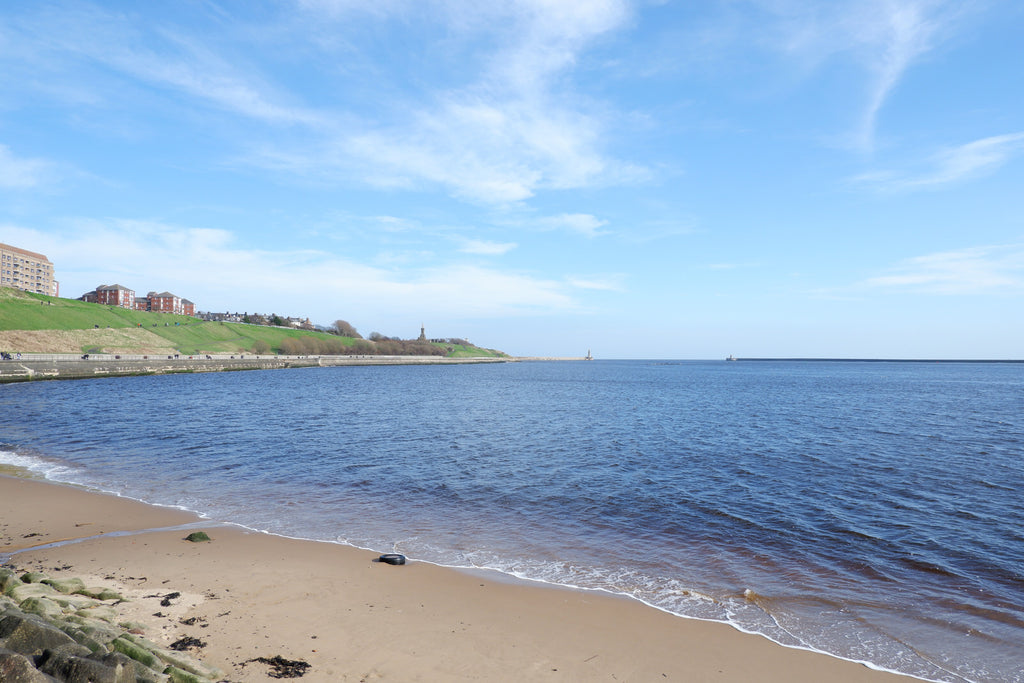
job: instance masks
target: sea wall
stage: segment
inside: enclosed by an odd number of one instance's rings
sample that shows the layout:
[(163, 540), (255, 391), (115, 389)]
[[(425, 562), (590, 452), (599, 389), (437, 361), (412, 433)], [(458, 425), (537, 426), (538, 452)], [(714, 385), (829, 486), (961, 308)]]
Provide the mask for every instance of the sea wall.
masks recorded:
[(0, 361), (0, 383), (60, 379), (80, 379), (102, 377), (207, 372), (214, 372), (356, 365), (423, 365), (509, 362), (510, 358), (450, 358), (430, 356), (305, 356), (175, 357), (171, 356), (145, 357), (138, 356), (128, 357), (112, 356), (81, 358), (30, 357), (26, 354), (25, 358)]

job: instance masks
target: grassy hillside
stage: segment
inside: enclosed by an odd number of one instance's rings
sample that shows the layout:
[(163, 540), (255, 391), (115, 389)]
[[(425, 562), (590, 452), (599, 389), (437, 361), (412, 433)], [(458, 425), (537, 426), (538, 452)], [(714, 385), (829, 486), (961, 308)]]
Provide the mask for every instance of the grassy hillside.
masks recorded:
[[(187, 316), (145, 312), (35, 294), (0, 287), (0, 331), (21, 330), (68, 331), (113, 328), (141, 328), (166, 340), (168, 346), (183, 354), (224, 353), (255, 353), (264, 345), (277, 354), (288, 339), (306, 339), (307, 345), (314, 340), (320, 340), (321, 353), (344, 352), (340, 347), (351, 347), (355, 340), (318, 332), (232, 323), (206, 322)], [(500, 352), (473, 347), (458, 346), (451, 355), (456, 357), (503, 356)], [(8, 351), (32, 352), (36, 349), (11, 347)], [(99, 351), (83, 344), (79, 352)]]
[(35, 294), (8, 288), (0, 288), (0, 329), (13, 330), (46, 330), (53, 329), (68, 330), (92, 328), (96, 326), (118, 328), (144, 326), (150, 329), (153, 324), (160, 326), (168, 324), (195, 322), (194, 318), (174, 315), (142, 312)]
[(440, 345), (446, 348), (450, 347), (454, 350), (447, 356), (454, 358), (480, 357), (485, 356), (491, 356), (500, 357), (509, 355), (502, 352), (490, 349), (485, 349), (470, 345)]

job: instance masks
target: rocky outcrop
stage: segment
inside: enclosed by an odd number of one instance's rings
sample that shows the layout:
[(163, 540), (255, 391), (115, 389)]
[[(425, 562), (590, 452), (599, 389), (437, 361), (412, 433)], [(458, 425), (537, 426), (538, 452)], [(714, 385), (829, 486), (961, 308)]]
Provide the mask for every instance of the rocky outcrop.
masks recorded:
[(120, 595), (108, 588), (89, 588), (79, 579), (52, 580), (41, 572), (18, 574), (9, 568), (0, 568), (0, 679), (5, 683), (41, 683), (59, 681), (70, 683), (150, 683), (188, 681), (199, 683), (219, 680), (222, 672), (206, 666), (184, 653), (165, 648), (129, 631), (129, 626), (118, 624), (116, 605), (123, 601)]

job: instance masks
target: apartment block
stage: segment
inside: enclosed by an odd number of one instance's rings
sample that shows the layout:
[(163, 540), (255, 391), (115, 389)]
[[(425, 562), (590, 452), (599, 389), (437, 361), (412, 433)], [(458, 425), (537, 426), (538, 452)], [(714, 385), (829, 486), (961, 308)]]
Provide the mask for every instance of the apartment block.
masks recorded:
[(59, 284), (54, 278), (54, 266), (45, 255), (0, 243), (0, 286), (10, 287), (30, 292), (52, 296), (59, 296)]
[(195, 303), (177, 296), (169, 292), (158, 293), (152, 290), (145, 296), (137, 296), (134, 291), (126, 287), (116, 284), (99, 286), (94, 290), (81, 296), (79, 300), (113, 306), (119, 306), (135, 310), (169, 313), (191, 316), (195, 316)]
[[(158, 293), (154, 292), (149, 292), (147, 296), (149, 303), (149, 310), (156, 312), (172, 313), (183, 315), (194, 315), (194, 304), (191, 302), (169, 292), (165, 292)], [(187, 312), (190, 307), (192, 312)]]
[(102, 285), (98, 287), (92, 292), (86, 294), (81, 299), (89, 302), (121, 307), (131, 309), (135, 308), (135, 301), (136, 299), (134, 291), (118, 284), (113, 285)]

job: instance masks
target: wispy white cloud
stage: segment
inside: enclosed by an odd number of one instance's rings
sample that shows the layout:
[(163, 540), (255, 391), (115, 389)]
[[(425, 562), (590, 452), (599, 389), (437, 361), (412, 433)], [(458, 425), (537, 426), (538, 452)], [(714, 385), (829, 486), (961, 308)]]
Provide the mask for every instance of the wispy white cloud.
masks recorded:
[[(813, 87), (816, 94), (826, 93), (821, 111), (841, 107), (846, 119), (823, 124), (838, 127), (824, 137), (829, 145), (873, 152), (884, 107), (910, 71), (972, 27), (971, 19), (982, 14), (990, 0), (708, 0), (698, 3), (683, 3), (674, 10), (680, 20), (659, 28), (654, 44), (645, 44), (616, 70), (620, 79), (684, 74), (688, 78), (713, 79), (717, 91), (734, 94), (745, 100), (793, 96), (792, 90)], [(717, 112), (707, 115), (701, 126), (743, 130), (746, 126)], [(687, 106), (687, 118), (703, 114), (698, 99), (697, 106)], [(671, 11), (660, 11), (662, 16), (671, 16)]]
[[(648, 244), (665, 240), (670, 240), (700, 233), (706, 230), (696, 217), (688, 216), (677, 217), (673, 216), (667, 219), (644, 221), (630, 227), (629, 231), (621, 231), (618, 236), (622, 239), (635, 244)], [(674, 208), (665, 212), (671, 214), (677, 213)]]
[(232, 73), (232, 69), (219, 63), (213, 71), (207, 70), (215, 61), (210, 55), (194, 55), (196, 61), (181, 61), (167, 63), (162, 56), (152, 53), (127, 52), (111, 56), (111, 62), (148, 81), (162, 84), (225, 109), (251, 118), (274, 123), (316, 125), (325, 120), (324, 116), (306, 108), (282, 102), (283, 97), (270, 92), (270, 88), (254, 84), (250, 77)]
[(387, 215), (375, 216), (369, 219), (356, 219), (367, 222), (374, 226), (374, 229), (384, 230), (384, 232), (399, 233), (417, 230), (421, 228), (418, 222), (411, 219)]
[(483, 79), (488, 86), (525, 92), (548, 88), (550, 76), (574, 65), (580, 52), (596, 37), (619, 28), (630, 19), (631, 0), (579, 0), (572, 2), (545, 0), (514, 0), (498, 3), (482, 3), (471, 0), (381, 0), (371, 3), (355, 0), (299, 0), (299, 7), (315, 16), (330, 21), (350, 21), (359, 16), (369, 16), (378, 21), (388, 20), (426, 23), (443, 22), (447, 38), (473, 43), (483, 39), (492, 47), (473, 56), (484, 68)]
[(12, 153), (7, 146), (0, 144), (0, 188), (21, 189), (37, 187), (47, 181), (54, 169), (54, 164), (46, 160), (31, 158), (21, 158)]
[(870, 150), (874, 144), (878, 116), (887, 98), (914, 62), (933, 47), (933, 42), (944, 23), (950, 21), (953, 17), (942, 17), (945, 3), (932, 0), (884, 0), (859, 22), (860, 30), (856, 33), (866, 49), (866, 65), (871, 75), (866, 104), (855, 140), (859, 147)]
[(942, 295), (997, 294), (1018, 296), (1024, 292), (1024, 244), (1011, 244), (973, 247), (960, 250), (934, 253), (908, 259), (893, 267), (888, 274), (877, 276), (864, 281), (862, 285), (869, 288), (899, 290)]
[(542, 218), (536, 222), (547, 229), (564, 229), (591, 238), (609, 233), (600, 229), (607, 224), (607, 221), (598, 218), (590, 214), (576, 213), (572, 214), (565, 213)]
[[(465, 108), (457, 107), (445, 112), (419, 116), (417, 121), (385, 131), (364, 133), (340, 141), (346, 152), (341, 163), (350, 164), (354, 158), (360, 166), (367, 165), (370, 171), (365, 180), (380, 187), (417, 187), (425, 182), (448, 188), (453, 194), (465, 199), (490, 203), (516, 202), (531, 197), (542, 178), (542, 170), (521, 158), (501, 152), (507, 143), (501, 139), (501, 126), (492, 127), (479, 117), (473, 117)], [(463, 123), (463, 130), (459, 131), (458, 122)], [(504, 116), (493, 109), (499, 119)]]
[[(65, 75), (69, 64), (76, 64), (76, 69), (89, 64), (99, 64), (116, 74), (149, 86), (169, 89), (235, 114), (272, 123), (317, 125), (324, 120), (320, 113), (290, 102), (286, 93), (260, 78), (256, 70), (237, 64), (238, 56), (227, 57), (217, 52), (202, 41), (169, 28), (147, 26), (138, 22), (132, 15), (110, 11), (86, 4), (56, 9), (41, 8), (39, 14), (20, 19), (19, 39), (11, 44), (30, 52), (32, 59), (57, 74)], [(95, 93), (83, 94), (78, 87), (75, 98), (96, 105), (104, 100)], [(115, 90), (106, 95), (108, 105), (121, 105), (109, 100), (125, 93)], [(47, 86), (48, 91), (57, 92), (53, 86)]]
[(91, 40), (75, 45), (75, 49), (87, 51), (92, 58), (145, 82), (176, 90), (186, 95), (246, 117), (271, 123), (317, 125), (326, 121), (323, 115), (303, 106), (287, 102), (288, 97), (260, 79), (252, 70), (243, 71), (229, 63), (221, 56), (190, 38), (165, 31), (158, 34), (159, 42), (146, 40), (144, 44), (138, 45), (117, 42), (101, 43)]
[(586, 0), (574, 2), (553, 2), (549, 0), (520, 0), (509, 5), (515, 8), (514, 20), (517, 26), (510, 26), (517, 38), (492, 58), (490, 81), (523, 94), (534, 93), (551, 87), (551, 76), (571, 67), (588, 44), (597, 37), (623, 26), (630, 16), (629, 5), (623, 0)]
[(903, 191), (935, 188), (976, 178), (994, 171), (1024, 151), (1024, 131), (1010, 134), (988, 137), (958, 146), (945, 149), (931, 156), (927, 161), (924, 169), (918, 172), (885, 170), (863, 174), (853, 178), (853, 182), (876, 188), (883, 191)]
[(516, 248), (518, 244), (509, 242), (501, 243), (473, 239), (475, 240), (466, 240), (459, 250), (464, 253), (484, 255), (502, 255)]
[(752, 14), (762, 21), (733, 36), (733, 40), (741, 39), (764, 45), (789, 58), (801, 77), (810, 77), (832, 62), (852, 62), (863, 74), (862, 91), (862, 100), (856, 122), (843, 137), (846, 144), (863, 151), (872, 151), (875, 145), (879, 117), (886, 102), (909, 70), (925, 56), (966, 25), (965, 17), (976, 11), (981, 3), (971, 0), (858, 0), (817, 3), (809, 3), (796, 0), (751, 0), (761, 12)]
[[(402, 284), (404, 295), (412, 297), (415, 306), (450, 316), (492, 317), (563, 313), (577, 310), (579, 305), (562, 282), (535, 277), (528, 274), (503, 271), (467, 265), (426, 269)], [(395, 303), (401, 311), (409, 307)]]
[[(637, 181), (645, 177), (644, 168), (609, 157), (602, 144), (610, 125), (605, 105), (576, 96), (564, 80), (594, 41), (625, 26), (630, 14), (628, 0), (589, 0), (573, 3), (527, 0), (505, 3), (477, 3), (466, 0), (437, 0), (358, 3), (341, 0), (307, 0), (276, 27), (236, 26), (214, 40), (176, 24), (144, 25), (137, 16), (88, 5), (24, 13), (8, 53), (17, 61), (21, 45), (60, 82), (70, 70), (90, 75), (95, 92), (75, 96), (93, 106), (114, 106), (116, 99), (170, 91), (172, 106), (179, 111), (207, 107), (256, 123), (289, 128), (286, 136), (238, 135), (240, 161), (328, 184), (359, 182), (382, 188), (441, 188), (460, 199), (488, 204), (510, 204), (533, 197), (538, 191)], [(353, 52), (378, 50), (377, 45), (324, 45), (317, 59), (326, 66), (312, 76), (322, 82), (326, 92), (315, 100), (278, 74), (244, 40), (261, 40), (265, 50), (299, 48), (308, 32), (323, 32), (326, 26), (356, 42), (360, 31), (384, 29), (411, 25), (432, 26), (447, 38), (423, 46), (425, 61), (441, 57), (459, 63), (457, 83), (427, 78), (408, 88), (409, 74), (380, 55)], [(372, 99), (332, 94), (350, 84), (339, 75), (353, 58), (380, 71)]]
[[(544, 189), (567, 189), (642, 177), (643, 169), (612, 159), (603, 152), (601, 142), (607, 123), (595, 107), (559, 88), (560, 80), (595, 39), (624, 25), (629, 13), (625, 0), (591, 0), (575, 3), (534, 0), (495, 4), (449, 0), (445, 2), (387, 3), (387, 12), (412, 22), (441, 16), (447, 30), (456, 32), (465, 44), (473, 45), (463, 61), (480, 65), (463, 87), (428, 90), (416, 101), (398, 101), (385, 118), (392, 122), (385, 126), (364, 125), (364, 130), (334, 138), (339, 158), (355, 159), (372, 169), (366, 179), (383, 186), (413, 186), (423, 183), (445, 186), (453, 195), (473, 201), (502, 204), (521, 201)], [(309, 4), (326, 10), (327, 17), (352, 10), (351, 2)], [(409, 115), (396, 115), (399, 110), (413, 112)]]
[(594, 117), (556, 102), (495, 98), (464, 92), (444, 95), (407, 120), (383, 130), (374, 130), (338, 138), (329, 157), (301, 157), (295, 167), (310, 163), (315, 171), (338, 162), (368, 168), (367, 182), (383, 187), (416, 187), (425, 183), (440, 185), (455, 196), (475, 202), (505, 204), (527, 200), (541, 190), (578, 188), (594, 185), (637, 182), (646, 177), (643, 168), (605, 158), (599, 148), (603, 124)]
[(297, 4), (306, 10), (324, 14), (337, 18), (341, 18), (353, 13), (369, 13), (379, 16), (384, 16), (401, 11), (413, 4), (417, 0), (375, 0), (375, 2), (366, 2), (362, 0), (298, 0)]
[(595, 276), (569, 277), (568, 281), (573, 287), (586, 290), (609, 291), (623, 291), (623, 284), (624, 276), (620, 274), (615, 275)]

